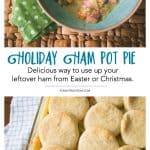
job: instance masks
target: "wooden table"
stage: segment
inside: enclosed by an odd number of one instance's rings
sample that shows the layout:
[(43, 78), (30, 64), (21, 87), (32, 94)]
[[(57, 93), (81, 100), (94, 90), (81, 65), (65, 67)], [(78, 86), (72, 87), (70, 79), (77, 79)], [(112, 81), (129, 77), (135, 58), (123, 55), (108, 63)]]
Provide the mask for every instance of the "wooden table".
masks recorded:
[(10, 112), (10, 106), (12, 97), (5, 97), (4, 105), (5, 109), (4, 116), (4, 123), (6, 126), (9, 122)]
[(143, 0), (143, 2), (139, 8), (133, 16), (126, 22), (120, 26), (112, 30), (106, 31), (108, 32), (96, 33), (83, 33), (70, 31), (70, 30), (62, 26), (61, 26), (54, 32), (52, 32), (48, 34), (29, 44), (25, 43), (25, 42), (22, 38), (16, 26), (11, 25), (9, 21), (9, 17), (11, 13), (12, 7), (12, 0), (5, 0), (5, 47), (145, 47), (145, 16), (145, 0)]

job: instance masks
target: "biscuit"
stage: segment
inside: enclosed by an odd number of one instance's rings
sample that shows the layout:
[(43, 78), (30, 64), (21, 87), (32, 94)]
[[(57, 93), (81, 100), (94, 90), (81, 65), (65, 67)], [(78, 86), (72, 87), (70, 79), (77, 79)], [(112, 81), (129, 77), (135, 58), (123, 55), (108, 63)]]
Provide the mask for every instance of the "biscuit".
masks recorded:
[(116, 107), (112, 104), (107, 102), (100, 102), (98, 103), (89, 109), (89, 111), (88, 111), (86, 116), (85, 117), (84, 124), (86, 129), (90, 127), (99, 127), (104, 128), (110, 131), (115, 135), (118, 135), (120, 132), (120, 126), (121, 120), (123, 116), (123, 113)]
[(121, 136), (122, 135), (119, 135), (116, 137), (120, 146), (126, 145), (125, 144)]
[(103, 96), (98, 96), (100, 97), (95, 97), (95, 100), (98, 102), (109, 102), (120, 108), (121, 107), (123, 106), (123, 101), (124, 97), (121, 97), (117, 96), (119, 97), (115, 96), (117, 97), (113, 96), (115, 97), (111, 96), (107, 96), (109, 97)]
[(63, 112), (67, 112), (71, 113), (76, 116), (78, 120), (82, 120), (84, 117), (89, 108), (89, 102), (87, 98), (85, 97), (51, 97), (49, 101), (49, 113)]
[(124, 106), (126, 110), (130, 110), (134, 109), (139, 110), (145, 110), (145, 97), (128, 97), (128, 98), (124, 100)]
[(72, 115), (68, 113), (62, 112), (58, 112), (60, 113), (51, 114), (47, 115), (42, 121), (39, 127), (39, 136), (42, 146), (45, 147), (52, 145), (58, 145), (67, 149), (73, 149), (75, 148), (78, 141), (79, 136), (78, 123), (77, 119)]
[(131, 110), (126, 113), (125, 113), (121, 122), (121, 132), (122, 138), (126, 144), (135, 146), (140, 148), (144, 148), (145, 146), (145, 113), (144, 111), (136, 110)]
[(79, 150), (101, 150), (99, 149), (104, 150), (117, 150), (119, 147), (119, 145), (114, 135), (109, 131), (105, 129), (99, 128), (90, 128), (86, 130), (85, 131), (81, 136), (79, 140), (78, 149)]
[(117, 150), (140, 150), (140, 149), (134, 146), (130, 145), (125, 145), (121, 147)]
[(49, 147), (45, 147), (40, 150), (67, 150), (59, 146), (47, 146)]

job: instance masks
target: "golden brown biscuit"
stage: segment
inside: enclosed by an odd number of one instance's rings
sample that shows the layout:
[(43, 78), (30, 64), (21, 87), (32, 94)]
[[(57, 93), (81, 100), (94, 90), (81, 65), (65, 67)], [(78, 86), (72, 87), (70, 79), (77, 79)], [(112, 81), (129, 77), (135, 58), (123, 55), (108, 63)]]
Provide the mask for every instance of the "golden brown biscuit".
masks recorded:
[(134, 146), (130, 145), (125, 145), (121, 147), (117, 150), (142, 150)]
[(67, 112), (71, 113), (76, 116), (78, 120), (82, 120), (84, 117), (86, 113), (89, 108), (89, 102), (87, 98), (85, 97), (51, 97), (49, 103), (49, 113), (63, 112)]
[(99, 128), (90, 128), (86, 130), (85, 131), (81, 136), (79, 140), (78, 149), (79, 150), (101, 150), (99, 149), (104, 150), (118, 150), (119, 146), (119, 145), (114, 135), (109, 131), (105, 129)]
[(40, 150), (67, 150), (63, 148), (64, 147), (56, 146), (47, 146), (49, 147), (45, 147)]
[(131, 110), (126, 113), (125, 113), (121, 122), (121, 134), (123, 139), (126, 144), (133, 145), (140, 148), (144, 148), (145, 146), (145, 112), (143, 111), (135, 110)]
[(115, 96), (98, 96), (100, 97), (95, 97), (95, 100), (98, 102), (109, 102), (120, 108), (121, 107), (123, 106), (123, 101), (124, 97), (121, 97), (117, 96), (119, 97)]
[(78, 123), (75, 117), (72, 115), (68, 113), (62, 112), (58, 112), (60, 113), (51, 114), (47, 115), (42, 121), (39, 128), (39, 135), (41, 143), (43, 147), (46, 147), (50, 145), (58, 145), (67, 149), (74, 149), (76, 146), (79, 136)]
[(116, 107), (112, 104), (107, 102), (100, 102), (98, 103), (92, 107), (90, 109), (87, 113), (87, 115), (85, 117), (84, 124), (86, 129), (90, 127), (98, 127), (105, 128), (110, 131), (115, 135), (118, 135), (120, 132), (120, 126), (121, 120), (123, 116), (123, 113)]
[(124, 100), (124, 105), (126, 110), (130, 110), (134, 109), (139, 110), (145, 110), (145, 97), (129, 97), (125, 99)]

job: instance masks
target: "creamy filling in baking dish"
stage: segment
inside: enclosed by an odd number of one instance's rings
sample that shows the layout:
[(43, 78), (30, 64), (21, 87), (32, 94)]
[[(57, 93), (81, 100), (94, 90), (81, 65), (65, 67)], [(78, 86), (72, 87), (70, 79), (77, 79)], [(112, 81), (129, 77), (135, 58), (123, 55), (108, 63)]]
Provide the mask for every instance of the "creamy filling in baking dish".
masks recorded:
[(59, 4), (65, 8), (66, 9), (73, 13), (78, 17), (83, 20), (87, 23), (96, 23), (103, 19), (106, 16), (110, 13), (113, 8), (118, 2), (118, 0), (57, 0), (58, 4)]

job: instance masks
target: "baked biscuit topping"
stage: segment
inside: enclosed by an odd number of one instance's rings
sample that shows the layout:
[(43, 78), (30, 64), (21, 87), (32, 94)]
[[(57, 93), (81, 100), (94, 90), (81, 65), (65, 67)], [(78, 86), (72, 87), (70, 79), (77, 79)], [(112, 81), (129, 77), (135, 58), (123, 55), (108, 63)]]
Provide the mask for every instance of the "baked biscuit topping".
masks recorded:
[(32, 132), (33, 136), (33, 139), (31, 139), (32, 146), (27, 150), (100, 150), (100, 148), (103, 150), (141, 150), (141, 148), (145, 148), (145, 110), (145, 97), (106, 97), (100, 96), (102, 97), (49, 97), (44, 100), (41, 106), (41, 110), (39, 112), (36, 127), (34, 132)]

